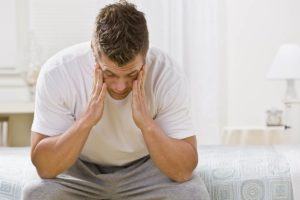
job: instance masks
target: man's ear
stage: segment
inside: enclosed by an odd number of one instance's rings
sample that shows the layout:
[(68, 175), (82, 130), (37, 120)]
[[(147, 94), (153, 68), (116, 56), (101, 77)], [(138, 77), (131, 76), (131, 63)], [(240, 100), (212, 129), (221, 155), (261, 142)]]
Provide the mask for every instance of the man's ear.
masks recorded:
[(100, 67), (100, 66), (97, 62), (96, 60), (94, 64), (95, 68), (100, 68), (98, 69), (102, 70)]

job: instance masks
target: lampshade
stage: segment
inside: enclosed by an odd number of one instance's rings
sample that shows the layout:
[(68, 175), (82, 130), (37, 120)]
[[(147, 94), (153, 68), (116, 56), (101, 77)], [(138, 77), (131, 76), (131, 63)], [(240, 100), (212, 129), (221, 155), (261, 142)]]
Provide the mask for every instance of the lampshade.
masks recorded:
[(275, 58), (267, 74), (267, 78), (270, 79), (290, 79), (288, 80), (296, 79), (300, 79), (300, 48), (298, 45), (292, 44), (286, 44), (282, 45), (277, 53)]

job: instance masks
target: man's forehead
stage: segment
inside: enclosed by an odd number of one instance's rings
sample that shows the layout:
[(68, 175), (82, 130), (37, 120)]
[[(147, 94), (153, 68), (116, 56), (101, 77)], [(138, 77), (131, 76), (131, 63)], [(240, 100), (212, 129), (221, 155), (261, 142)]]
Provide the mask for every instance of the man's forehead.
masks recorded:
[(108, 57), (104, 56), (101, 56), (101, 58), (99, 58), (99, 63), (102, 69), (104, 70), (109, 69), (107, 70), (125, 71), (139, 70), (142, 66), (144, 63), (144, 61), (141, 56), (137, 56), (130, 62), (124, 65), (120, 66), (119, 66), (115, 63), (111, 61)]
[(109, 57), (102, 53), (101, 55), (98, 54), (93, 47), (92, 43), (91, 45), (95, 59), (95, 60), (100, 66), (103, 71), (107, 70), (112, 71), (122, 71), (120, 72), (127, 71), (125, 72), (131, 71), (140, 70), (144, 64), (144, 57), (140, 54), (136, 55), (132, 61), (122, 66), (119, 66), (108, 58)]
[(114, 72), (113, 71), (131, 72), (133, 71), (140, 70), (141, 66), (142, 68), (143, 63), (135, 64), (131, 65), (127, 65), (119, 67), (115, 65), (109, 65), (102, 63), (100, 63), (100, 67), (101, 67), (103, 71), (107, 71), (106, 70)]

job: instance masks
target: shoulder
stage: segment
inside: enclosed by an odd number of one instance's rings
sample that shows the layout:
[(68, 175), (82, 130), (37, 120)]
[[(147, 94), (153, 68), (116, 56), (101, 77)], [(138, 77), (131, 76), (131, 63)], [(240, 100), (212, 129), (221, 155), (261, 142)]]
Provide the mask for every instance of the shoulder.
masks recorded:
[(67, 94), (72, 94), (74, 88), (79, 84), (79, 80), (89, 76), (91, 72), (93, 63), (93, 59), (92, 52), (90, 47), (90, 43), (82, 43), (66, 48), (58, 52), (45, 62), (41, 69), (40, 73), (38, 77), (37, 86), (37, 90), (43, 91), (43, 89), (47, 88), (51, 91), (55, 91), (63, 96), (67, 96)]
[(67, 71), (71, 70), (70, 67), (73, 71), (78, 65), (82, 64), (82, 65), (91, 63), (93, 58), (92, 55), (91, 47), (90, 46), (90, 42), (83, 42), (85, 43), (80, 43), (63, 49), (55, 54), (45, 62), (43, 66), (42, 65), (41, 73), (48, 74), (54, 74), (57, 72)]
[(174, 59), (170, 57), (167, 53), (160, 49), (155, 47), (150, 47), (147, 56), (147, 61), (146, 61), (149, 66), (150, 70), (152, 69), (153, 70), (159, 74), (166, 71), (171, 72), (176, 74), (176, 76), (181, 76), (183, 71), (182, 69)]
[(146, 61), (148, 69), (147, 70), (148, 75), (152, 82), (156, 88), (160, 87), (160, 85), (169, 86), (173, 85), (173, 84), (179, 80), (183, 79), (185, 78), (183, 69), (177, 64), (175, 60), (170, 57), (167, 53), (155, 47), (151, 47), (148, 52), (147, 57), (147, 61)]
[(155, 63), (164, 64), (164, 63), (172, 61), (172, 60), (167, 53), (160, 49), (156, 47), (150, 47), (147, 54), (147, 61), (151, 63)]
[(177, 98), (179, 96), (185, 96), (184, 91), (187, 87), (187, 83), (185, 73), (181, 67), (177, 64), (175, 60), (171, 58), (168, 54), (159, 49), (155, 48), (150, 48), (147, 55), (147, 75), (146, 82), (148, 86), (148, 90), (152, 92), (154, 99), (158, 107), (162, 108), (162, 105), (168, 105), (166, 102), (173, 98)]

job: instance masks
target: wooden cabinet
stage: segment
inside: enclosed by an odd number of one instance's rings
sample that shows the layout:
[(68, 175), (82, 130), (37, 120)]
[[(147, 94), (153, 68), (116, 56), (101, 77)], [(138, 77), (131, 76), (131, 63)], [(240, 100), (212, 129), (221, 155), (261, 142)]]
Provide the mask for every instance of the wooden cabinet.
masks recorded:
[(0, 118), (7, 121), (7, 141), (3, 142), (5, 143), (9, 146), (26, 146), (30, 145), (30, 138), (32, 119), (33, 121), (34, 103), (32, 102), (1, 102), (0, 105)]

